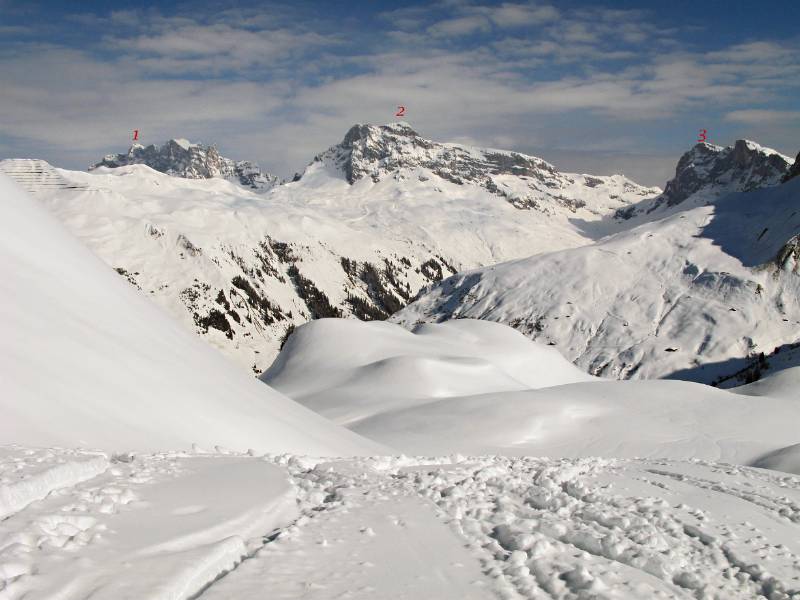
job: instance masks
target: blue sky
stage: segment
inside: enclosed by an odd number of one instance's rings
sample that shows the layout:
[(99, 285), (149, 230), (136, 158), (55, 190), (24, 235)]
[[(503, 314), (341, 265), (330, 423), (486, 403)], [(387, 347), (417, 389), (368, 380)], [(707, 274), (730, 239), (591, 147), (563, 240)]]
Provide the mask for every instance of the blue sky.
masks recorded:
[(743, 136), (793, 156), (800, 150), (800, 3), (794, 1), (616, 2), (479, 2), (444, 0), (437, 2), (139, 2), (135, 3), (0, 1), (0, 156), (35, 156), (69, 168), (84, 168), (107, 153), (126, 150), (134, 128), (146, 144), (176, 137), (216, 144), (226, 156), (254, 160), (282, 177), (301, 169), (318, 153), (339, 140), (354, 122), (391, 122), (399, 104), (407, 108), (405, 119), (427, 138), (516, 150), (545, 158), (561, 169), (603, 174), (620, 171), (643, 183), (663, 185), (679, 156), (695, 142), (699, 128), (707, 129), (710, 141), (726, 145)]

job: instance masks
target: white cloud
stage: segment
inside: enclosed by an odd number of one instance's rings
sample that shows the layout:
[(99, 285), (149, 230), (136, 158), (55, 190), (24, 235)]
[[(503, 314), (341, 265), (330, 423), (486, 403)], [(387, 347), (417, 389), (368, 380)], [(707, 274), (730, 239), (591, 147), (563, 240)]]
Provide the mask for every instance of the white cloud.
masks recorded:
[(750, 124), (786, 122), (795, 121), (800, 122), (800, 111), (775, 110), (765, 109), (743, 109), (729, 112), (724, 116), (725, 120), (734, 122)]

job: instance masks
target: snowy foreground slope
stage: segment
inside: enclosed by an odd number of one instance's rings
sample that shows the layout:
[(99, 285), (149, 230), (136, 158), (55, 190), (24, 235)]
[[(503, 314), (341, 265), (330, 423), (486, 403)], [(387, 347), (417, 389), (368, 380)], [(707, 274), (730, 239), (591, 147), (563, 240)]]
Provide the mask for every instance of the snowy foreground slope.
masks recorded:
[(61, 227), (57, 221), (8, 179), (0, 174), (0, 331), (0, 443), (97, 447), (113, 451), (190, 448), (193, 443), (212, 450), (215, 444), (239, 450), (310, 452), (343, 455), (379, 452), (379, 447), (312, 413), (230, 365), (133, 289)]
[(554, 343), (565, 356), (592, 374), (622, 378), (652, 378), (668, 376), (710, 382), (741, 369), (749, 355), (798, 341), (800, 318), (800, 287), (798, 241), (800, 234), (800, 179), (795, 178), (781, 185), (724, 196), (705, 206), (696, 207), (607, 238), (595, 244), (460, 273), (436, 285), (411, 305), (391, 318), (411, 328), (418, 322), (462, 318), (480, 318), (509, 324), (534, 339)]
[[(261, 379), (300, 403), (365, 436), (409, 454), (461, 453), (574, 457), (599, 456), (624, 458), (651, 457), (720, 460), (748, 465), (800, 441), (796, 425), (800, 420), (800, 389), (791, 381), (778, 381), (762, 391), (744, 388), (737, 394), (700, 384), (675, 381), (609, 381), (590, 377), (573, 366), (553, 348), (531, 341), (507, 326), (484, 321), (458, 320), (418, 326), (413, 333), (391, 323), (366, 323), (349, 320), (324, 320), (306, 324), (294, 333), (274, 364)], [(355, 350), (343, 354), (340, 341), (347, 338)]]
[[(420, 288), (461, 270), (557, 248), (574, 247), (590, 241), (585, 230), (616, 210), (657, 194), (659, 189), (641, 187), (621, 176), (601, 177), (561, 173), (543, 160), (515, 153), (436, 143), (420, 137), (406, 125), (353, 127), (342, 142), (315, 158), (298, 180), (258, 194), (220, 178), (190, 179), (166, 175), (139, 163), (115, 168), (100, 166), (88, 173), (55, 169), (40, 161), (5, 161), (0, 168), (24, 183), (79, 238), (120, 274), (185, 324), (247, 369), (261, 372), (269, 366), (290, 327), (318, 317), (353, 316), (363, 319), (383, 319), (407, 304)], [(157, 168), (179, 174), (207, 173), (206, 164), (184, 156), (180, 141), (152, 150)]]
[[(6, 600), (142, 600), (190, 599), (224, 600), (348, 598), (358, 600), (398, 598), (575, 600), (723, 598), (727, 600), (784, 600), (800, 598), (800, 478), (775, 472), (699, 461), (471, 457), (368, 459), (329, 462), (295, 457), (204, 456), (171, 454), (125, 456), (122, 460), (74, 451), (0, 448), (0, 492), (28, 482), (41, 493), (0, 520), (0, 597)], [(69, 467), (85, 476), (54, 481), (43, 476), (47, 468)], [(79, 466), (90, 461), (103, 466), (92, 476)]]

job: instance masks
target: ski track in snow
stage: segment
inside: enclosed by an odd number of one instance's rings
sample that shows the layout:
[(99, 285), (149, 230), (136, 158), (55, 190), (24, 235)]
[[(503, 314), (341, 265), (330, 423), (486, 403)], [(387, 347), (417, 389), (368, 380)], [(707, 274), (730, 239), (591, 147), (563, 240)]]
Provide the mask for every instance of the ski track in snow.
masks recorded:
[[(91, 479), (60, 487), (0, 522), (0, 599), (44, 598), (191, 599), (398, 598), (580, 600), (663, 598), (800, 600), (800, 476), (706, 461), (518, 458), (493, 456), (424, 458), (382, 457), (329, 461), (289, 455), (256, 457), (166, 454), (113, 457), (107, 469)], [(3, 448), (2, 490), (26, 473), (46, 472), (48, 465), (86, 460), (80, 451)]]

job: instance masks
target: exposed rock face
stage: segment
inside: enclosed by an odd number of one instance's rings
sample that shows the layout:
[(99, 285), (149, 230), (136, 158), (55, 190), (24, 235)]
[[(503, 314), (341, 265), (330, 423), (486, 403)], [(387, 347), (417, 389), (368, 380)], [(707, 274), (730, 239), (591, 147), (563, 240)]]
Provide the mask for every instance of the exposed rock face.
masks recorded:
[(800, 176), (800, 154), (799, 152), (795, 160), (795, 161), (787, 173), (783, 176), (782, 182), (784, 183), (796, 177)]
[(160, 146), (135, 144), (124, 154), (108, 155), (101, 161), (91, 166), (90, 170), (100, 167), (117, 167), (135, 164), (143, 164), (166, 174), (191, 179), (204, 179), (218, 177), (225, 178), (245, 187), (260, 191), (268, 190), (279, 183), (278, 177), (261, 171), (257, 165), (249, 161), (235, 161), (221, 156), (214, 145), (208, 146), (200, 144), (193, 144), (181, 139), (173, 139)]
[[(403, 178), (415, 171), (420, 180), (432, 174), (453, 183), (477, 185), (492, 193), (505, 199), (519, 209), (538, 209), (547, 212), (548, 206), (559, 205), (573, 212), (587, 204), (580, 196), (588, 190), (606, 185), (610, 177), (576, 176), (560, 172), (552, 165), (541, 159), (514, 152), (476, 148), (455, 144), (433, 142), (419, 136), (408, 124), (398, 123), (380, 126), (357, 124), (348, 131), (342, 142), (316, 157), (315, 162), (328, 161), (340, 169), (350, 184), (369, 177), (375, 183), (387, 177)], [(622, 191), (634, 201), (655, 195), (660, 190), (641, 186), (621, 176), (615, 176), (623, 180)], [(576, 183), (583, 190), (575, 190)]]
[(790, 169), (791, 159), (775, 151), (748, 140), (737, 140), (733, 146), (724, 147), (706, 143), (698, 143), (681, 157), (676, 168), (675, 177), (667, 182), (663, 194), (655, 199), (643, 202), (634, 209), (622, 209), (614, 215), (619, 219), (629, 219), (638, 215), (654, 213), (658, 215), (670, 208), (680, 205), (691, 199), (696, 199), (701, 204), (728, 193), (745, 191), (778, 185)]

